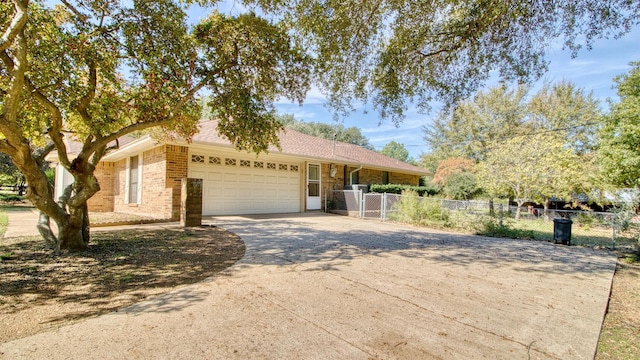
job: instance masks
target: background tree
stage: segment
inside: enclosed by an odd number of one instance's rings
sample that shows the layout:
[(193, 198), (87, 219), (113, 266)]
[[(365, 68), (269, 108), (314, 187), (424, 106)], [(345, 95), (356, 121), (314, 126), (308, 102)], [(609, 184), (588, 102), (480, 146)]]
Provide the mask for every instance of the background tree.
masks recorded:
[(597, 146), (596, 132), (601, 123), (601, 114), (598, 101), (594, 99), (592, 93), (585, 94), (585, 91), (570, 82), (563, 81), (552, 85), (546, 85), (533, 96), (529, 103), (528, 109), (530, 116), (530, 120), (534, 133), (546, 130), (559, 133), (565, 140), (566, 146), (572, 149), (575, 154), (582, 155), (592, 152)]
[(617, 87), (617, 93), (620, 99), (617, 103), (610, 103), (610, 114), (605, 117), (605, 123), (598, 135), (600, 144), (596, 160), (600, 167), (601, 177), (605, 183), (617, 187), (640, 187), (640, 62), (634, 62), (629, 73), (618, 76), (614, 80)]
[(0, 153), (0, 186), (9, 186), (15, 189), (20, 185), (24, 183), (24, 178), (18, 169), (13, 163), (8, 155)]
[[(49, 245), (56, 249), (83, 249), (89, 241), (87, 200), (101, 189), (94, 175), (95, 167), (103, 156), (116, 145), (118, 137), (157, 126), (172, 136), (190, 137), (197, 129), (200, 111), (195, 95), (206, 87), (211, 94), (209, 105), (218, 121), (218, 130), (238, 148), (256, 152), (265, 151), (270, 144), (277, 143), (277, 132), (283, 127), (274, 116), (273, 101), (282, 96), (301, 101), (309, 87), (308, 58), (280, 25), (271, 23), (253, 14), (230, 17), (215, 12), (194, 27), (188, 27), (184, 10), (180, 4), (172, 0), (120, 2), (96, 1), (65, 1), (53, 7), (46, 3), (15, 0), (0, 3), (0, 24), (3, 36), (0, 40), (2, 117), (0, 124), (0, 151), (9, 155), (28, 183), (28, 198), (42, 212), (38, 228)], [(55, 150), (59, 163), (74, 177), (74, 182), (64, 193), (59, 203), (54, 201), (53, 190), (42, 168), (45, 155)], [(72, 158), (67, 154), (66, 139), (82, 142), (81, 152)], [(58, 233), (54, 234), (49, 224), (49, 218), (57, 223)]]
[(490, 146), (497, 141), (516, 135), (531, 132), (527, 124), (528, 119), (527, 106), (527, 97), (528, 89), (524, 86), (519, 86), (515, 89), (510, 89), (504, 84), (477, 93), (473, 98), (460, 102), (456, 107), (442, 112), (431, 127), (424, 127), (425, 140), (430, 146), (433, 152), (445, 158), (463, 158), (478, 161), (484, 160)]
[(370, 144), (368, 139), (362, 134), (359, 128), (355, 127), (346, 127), (338, 122), (331, 124), (316, 122), (306, 122), (301, 120), (297, 120), (291, 115), (280, 115), (278, 119), (282, 122), (285, 128), (301, 132), (305, 134), (330, 140), (334, 140), (334, 135), (336, 135), (335, 140), (343, 142), (358, 145), (374, 151), (374, 146)]
[(475, 173), (475, 161), (462, 158), (450, 158), (440, 161), (433, 177), (432, 183), (441, 187), (444, 195), (451, 199), (460, 200), (467, 200), (478, 194), (479, 190), (478, 183)]
[(492, 196), (511, 196), (517, 204), (516, 219), (520, 217), (520, 209), (526, 201), (533, 201), (541, 199), (547, 199), (552, 196), (569, 200), (575, 192), (575, 176), (581, 164), (578, 156), (564, 146), (563, 141), (557, 134), (549, 133), (543, 133), (534, 135), (516, 136), (494, 144), (488, 153), (486, 160), (478, 165), (478, 176), (482, 188)]
[(407, 163), (415, 165), (416, 161), (411, 157), (409, 156), (409, 152), (403, 144), (393, 141), (391, 141), (384, 146), (380, 152), (382, 154), (401, 161)]

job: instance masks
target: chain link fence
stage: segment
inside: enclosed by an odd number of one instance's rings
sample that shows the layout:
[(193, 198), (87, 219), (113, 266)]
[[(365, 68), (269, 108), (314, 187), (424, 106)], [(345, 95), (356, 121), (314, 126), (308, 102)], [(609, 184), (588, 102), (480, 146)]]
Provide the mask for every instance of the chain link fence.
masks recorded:
[[(640, 222), (637, 216), (625, 217), (619, 212), (603, 212), (557, 209), (547, 209), (535, 208), (530, 206), (520, 207), (520, 215), (517, 221), (518, 207), (478, 200), (461, 201), (426, 197), (420, 197), (418, 202), (426, 202), (437, 203), (441, 209), (457, 215), (464, 215), (466, 221), (477, 222), (485, 221), (491, 216), (512, 226), (518, 227), (532, 231), (553, 231), (553, 219), (570, 219), (573, 224), (575, 234), (590, 234), (599, 238), (609, 239), (615, 243), (616, 239), (624, 233), (624, 237), (638, 239), (640, 235)], [(404, 196), (399, 194), (379, 193), (365, 193), (360, 190), (332, 190), (325, 192), (325, 209), (330, 212), (367, 219), (377, 219), (381, 221), (386, 221), (393, 218), (400, 210), (398, 204)]]

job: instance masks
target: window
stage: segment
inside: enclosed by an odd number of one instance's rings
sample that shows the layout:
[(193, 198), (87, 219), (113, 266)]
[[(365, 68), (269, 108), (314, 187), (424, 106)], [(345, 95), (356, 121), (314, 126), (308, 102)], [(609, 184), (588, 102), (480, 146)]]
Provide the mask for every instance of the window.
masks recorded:
[(383, 171), (382, 174), (382, 184), (389, 184), (389, 172), (387, 171)]
[(249, 160), (240, 160), (240, 166), (243, 167), (250, 167), (251, 165), (251, 161)]
[(279, 170), (281, 170), (286, 171), (288, 167), (287, 164), (279, 164)]
[(298, 165), (290, 165), (290, 171), (294, 172), (298, 172)]
[(230, 158), (225, 158), (225, 165), (230, 166), (236, 166), (236, 159)]
[(191, 161), (194, 163), (204, 163), (204, 156), (202, 155), (195, 155), (195, 154), (191, 156)]
[(218, 157), (214, 157), (210, 156), (209, 159), (209, 164), (218, 165), (222, 164), (221, 163), (221, 159)]
[(133, 156), (128, 159), (127, 176), (127, 186), (126, 197), (125, 202), (131, 204), (139, 204), (141, 199), (141, 191), (142, 183), (141, 185), (142, 176), (140, 156)]
[(267, 168), (273, 170), (277, 169), (276, 168), (276, 164), (274, 163), (267, 163)]
[(264, 163), (261, 161), (254, 161), (254, 168), (264, 168)]

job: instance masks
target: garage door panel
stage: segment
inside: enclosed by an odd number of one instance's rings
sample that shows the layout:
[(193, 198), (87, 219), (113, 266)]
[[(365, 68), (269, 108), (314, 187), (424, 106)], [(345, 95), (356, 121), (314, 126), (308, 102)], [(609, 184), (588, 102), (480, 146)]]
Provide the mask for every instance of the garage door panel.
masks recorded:
[[(234, 165), (226, 165), (224, 160), (220, 163), (189, 163), (189, 177), (203, 179), (203, 215), (247, 214), (291, 212), (300, 212), (300, 174), (291, 170), (293, 168), (300, 169), (300, 164), (291, 164), (268, 160), (259, 160), (258, 163), (262, 162), (263, 167), (254, 166), (255, 160), (247, 160), (237, 157)], [(203, 154), (208, 159), (210, 155)]]

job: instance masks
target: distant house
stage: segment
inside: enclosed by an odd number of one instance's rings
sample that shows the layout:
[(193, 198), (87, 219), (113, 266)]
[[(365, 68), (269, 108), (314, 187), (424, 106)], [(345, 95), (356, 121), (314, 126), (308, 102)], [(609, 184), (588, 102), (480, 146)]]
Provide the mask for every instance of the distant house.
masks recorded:
[[(256, 155), (234, 149), (230, 142), (218, 135), (215, 121), (204, 121), (199, 124), (200, 131), (190, 141), (159, 142), (148, 136), (121, 139), (119, 148), (104, 157), (95, 172), (102, 189), (89, 200), (89, 211), (133, 213), (177, 220), (180, 216), (181, 180), (186, 177), (203, 179), (203, 215), (219, 215), (273, 213), (295, 213), (323, 209), (326, 190), (338, 190), (352, 184), (392, 183), (418, 185), (420, 176), (429, 174), (426, 170), (394, 159), (356, 145), (323, 139), (288, 130), (279, 134), (281, 150), (273, 148), (266, 154)], [(56, 179), (56, 191), (58, 195), (72, 179), (59, 164)]]

